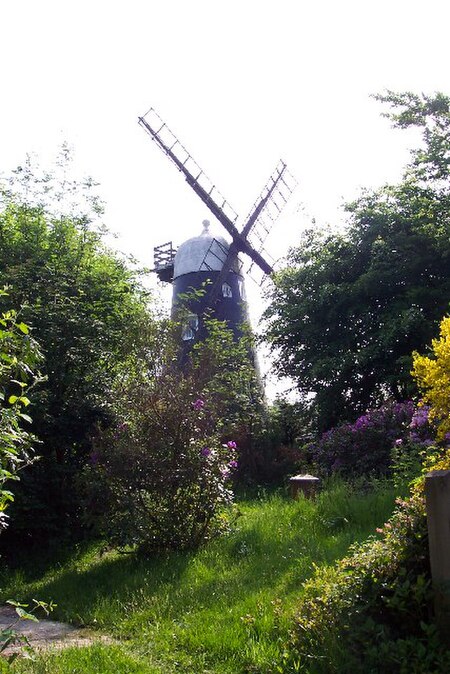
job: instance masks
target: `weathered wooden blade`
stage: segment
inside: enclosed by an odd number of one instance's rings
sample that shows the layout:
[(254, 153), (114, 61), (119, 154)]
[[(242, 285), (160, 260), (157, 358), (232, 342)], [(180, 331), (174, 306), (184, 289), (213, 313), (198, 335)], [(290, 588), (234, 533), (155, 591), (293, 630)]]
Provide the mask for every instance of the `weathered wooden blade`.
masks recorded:
[(272, 274), (272, 267), (247, 239), (248, 234), (259, 216), (273, 196), (278, 182), (282, 180), (283, 172), (279, 174), (257, 203), (242, 232), (237, 229), (236, 224), (238, 216), (207, 176), (152, 107), (143, 117), (139, 117), (139, 123), (175, 165), (180, 172), (184, 175), (187, 182), (231, 236), (237, 251), (247, 254), (265, 273)]

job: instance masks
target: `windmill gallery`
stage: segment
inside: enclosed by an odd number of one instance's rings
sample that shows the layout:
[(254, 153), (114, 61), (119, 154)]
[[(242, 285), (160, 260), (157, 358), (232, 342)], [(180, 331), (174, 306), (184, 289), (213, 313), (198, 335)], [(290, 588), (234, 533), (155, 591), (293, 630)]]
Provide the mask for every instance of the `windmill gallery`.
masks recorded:
[(177, 250), (170, 242), (154, 247), (154, 270), (161, 282), (173, 283), (172, 316), (176, 313), (180, 300), (193, 291), (193, 295), (188, 301), (189, 312), (181, 336), (186, 345), (204, 337), (204, 316), (208, 314), (226, 322), (235, 335), (239, 335), (241, 324), (247, 320), (247, 311), (245, 299), (243, 264), (239, 256), (240, 252), (250, 258), (252, 268), (255, 264), (264, 274), (270, 275), (274, 269), (263, 246), (273, 224), (294, 190), (296, 183), (283, 161), (279, 162), (246, 218), (240, 226), (238, 215), (154, 109), (152, 107), (145, 115), (139, 118), (139, 123), (158, 146), (184, 176), (187, 182), (232, 239), (230, 244), (223, 236), (215, 236), (211, 233), (209, 220), (203, 220), (203, 232), (181, 244)]

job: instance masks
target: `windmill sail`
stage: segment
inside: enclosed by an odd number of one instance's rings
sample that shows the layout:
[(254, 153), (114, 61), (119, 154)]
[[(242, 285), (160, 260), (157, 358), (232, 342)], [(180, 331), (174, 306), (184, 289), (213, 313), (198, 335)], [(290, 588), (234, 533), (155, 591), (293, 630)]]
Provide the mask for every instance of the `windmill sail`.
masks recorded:
[(152, 107), (144, 116), (139, 118), (139, 123), (175, 165), (179, 171), (183, 173), (187, 182), (198, 195), (213, 214), (225, 228), (231, 236), (238, 250), (247, 254), (264, 272), (269, 274), (272, 272), (272, 268), (258, 251), (253, 248), (248, 242), (245, 235), (237, 229), (236, 224), (238, 217), (234, 210), (181, 143)]

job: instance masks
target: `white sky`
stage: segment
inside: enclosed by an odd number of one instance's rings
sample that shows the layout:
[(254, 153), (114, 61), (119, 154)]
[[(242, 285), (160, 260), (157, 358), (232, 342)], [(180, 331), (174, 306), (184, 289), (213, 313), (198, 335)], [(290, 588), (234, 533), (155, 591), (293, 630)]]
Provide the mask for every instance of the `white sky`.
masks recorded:
[[(379, 117), (380, 106), (368, 96), (386, 89), (450, 93), (449, 25), (450, 3), (446, 0), (339, 0), (277, 0), (172, 0), (160, 1), (46, 0), (2, 0), (0, 16), (1, 101), (0, 110), (0, 171), (7, 172), (23, 161), (26, 152), (36, 152), (45, 163), (64, 139), (73, 145), (81, 174), (89, 174), (101, 182), (101, 193), (107, 203), (106, 223), (120, 235), (116, 246), (133, 254), (143, 265), (152, 266), (153, 246), (171, 239), (176, 243), (200, 232), (202, 219), (209, 216), (203, 205), (138, 124), (137, 117), (153, 105), (239, 214), (245, 215), (281, 156), (300, 182), (288, 216), (281, 221), (267, 244), (275, 258), (298, 241), (299, 233), (314, 215), (319, 222), (340, 223), (342, 202), (355, 196), (360, 186), (375, 186), (399, 178), (412, 136), (391, 129), (388, 121)], [(254, 317), (262, 308), (256, 290), (247, 283)]]

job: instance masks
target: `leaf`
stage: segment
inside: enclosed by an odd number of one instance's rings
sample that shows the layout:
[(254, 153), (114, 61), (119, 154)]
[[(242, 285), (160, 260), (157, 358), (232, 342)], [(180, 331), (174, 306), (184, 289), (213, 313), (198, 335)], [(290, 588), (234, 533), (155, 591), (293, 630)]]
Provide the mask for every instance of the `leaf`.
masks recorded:
[(34, 622), (39, 622), (39, 620), (32, 614), (19, 607), (16, 607), (16, 612), (18, 616), (22, 619), (26, 620), (30, 620)]
[(21, 323), (16, 324), (19, 330), (23, 333), (27, 335), (29, 334), (29, 329), (27, 325), (25, 323), (21, 322)]
[(8, 400), (9, 403), (11, 404), (15, 404), (19, 399), (19, 397), (15, 395), (11, 395)]

